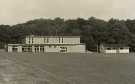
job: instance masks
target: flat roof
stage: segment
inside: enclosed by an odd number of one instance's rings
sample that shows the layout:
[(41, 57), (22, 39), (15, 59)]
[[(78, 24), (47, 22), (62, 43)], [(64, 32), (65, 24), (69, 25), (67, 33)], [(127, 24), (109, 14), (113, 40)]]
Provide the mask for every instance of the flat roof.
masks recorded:
[(40, 46), (45, 45), (85, 45), (85, 43), (82, 43), (78, 44), (8, 44), (8, 46), (21, 46), (19, 45), (23, 46), (27, 45), (25, 46), (30, 45), (42, 45)]
[(29, 35), (25, 37), (53, 37), (54, 38), (59, 37), (70, 38), (68, 37), (73, 38), (80, 38), (80, 36), (45, 36), (33, 35)]

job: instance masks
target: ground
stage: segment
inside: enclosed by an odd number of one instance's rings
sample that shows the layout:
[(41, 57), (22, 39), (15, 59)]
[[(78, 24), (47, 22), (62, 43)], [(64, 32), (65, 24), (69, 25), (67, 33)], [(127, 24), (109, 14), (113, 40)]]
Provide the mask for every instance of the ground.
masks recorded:
[(134, 69), (135, 61), (135, 55), (133, 54), (105, 54), (87, 53), (82, 54), (76, 53), (67, 53), (69, 54), (63, 53), (60, 54), (56, 53), (13, 53), (1, 52), (0, 55), (0, 84), (135, 84), (135, 79), (134, 81), (135, 75), (135, 67)]

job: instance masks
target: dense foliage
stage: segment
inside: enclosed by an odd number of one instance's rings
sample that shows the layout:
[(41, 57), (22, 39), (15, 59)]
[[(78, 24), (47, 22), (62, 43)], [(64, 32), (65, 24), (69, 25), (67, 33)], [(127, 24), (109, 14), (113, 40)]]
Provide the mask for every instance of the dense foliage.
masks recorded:
[(135, 20), (125, 20), (111, 19), (108, 21), (101, 20), (93, 17), (92, 17), (88, 19), (87, 20), (82, 18), (65, 20), (60, 18), (50, 19), (40, 19), (32, 20), (22, 24), (12, 25), (14, 26), (4, 25), (0, 25), (0, 42), (1, 48), (5, 46), (2, 45), (10, 43), (20, 43), (22, 38), (23, 38), (27, 35), (32, 35), (30, 34), (37, 35), (76, 35), (80, 35), (81, 37), (81, 42), (82, 42), (86, 43), (88, 51), (89, 50), (95, 51), (98, 45), (102, 43), (110, 43), (125, 44), (130, 46), (131, 47), (131, 51), (135, 51)]

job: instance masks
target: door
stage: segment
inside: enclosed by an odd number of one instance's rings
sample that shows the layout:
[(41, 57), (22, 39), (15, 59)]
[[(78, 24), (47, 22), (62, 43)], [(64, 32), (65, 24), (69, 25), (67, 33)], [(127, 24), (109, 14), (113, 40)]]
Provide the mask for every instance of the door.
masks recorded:
[(14, 52), (18, 52), (18, 48), (12, 48), (13, 53)]
[(39, 47), (37, 46), (35, 46), (35, 52), (39, 52)]

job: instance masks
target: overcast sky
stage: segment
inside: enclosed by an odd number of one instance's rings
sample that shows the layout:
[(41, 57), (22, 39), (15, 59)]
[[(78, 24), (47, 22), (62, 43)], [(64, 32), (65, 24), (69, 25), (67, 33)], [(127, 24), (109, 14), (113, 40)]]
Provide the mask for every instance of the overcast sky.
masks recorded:
[(38, 18), (53, 18), (57, 17), (70, 18), (75, 18), (80, 17), (87, 18), (93, 16), (97, 17), (98, 18), (104, 19), (106, 20), (112, 17), (121, 19), (125, 19), (129, 18), (134, 19), (135, 17), (135, 1), (133, 0), (0, 0), (0, 24), (9, 24), (11, 25), (21, 23), (30, 20)]

